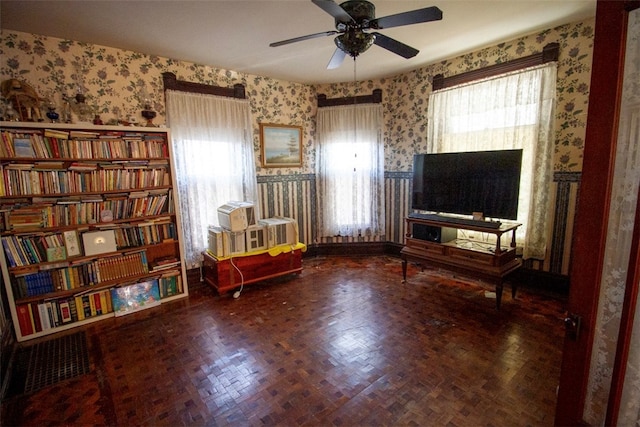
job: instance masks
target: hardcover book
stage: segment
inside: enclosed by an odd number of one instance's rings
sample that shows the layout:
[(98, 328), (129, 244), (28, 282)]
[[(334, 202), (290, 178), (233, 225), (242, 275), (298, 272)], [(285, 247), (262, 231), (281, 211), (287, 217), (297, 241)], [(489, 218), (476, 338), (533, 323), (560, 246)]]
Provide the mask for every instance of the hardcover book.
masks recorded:
[(35, 158), (35, 152), (32, 145), (30, 138), (14, 138), (14, 146), (15, 156), (18, 157)]
[(73, 230), (63, 232), (65, 245), (67, 252), (67, 256), (71, 257), (82, 255), (81, 254), (79, 245), (77, 231)]
[(50, 247), (48, 248), (47, 249), (47, 260), (48, 262), (52, 262), (64, 260), (66, 259), (66, 252), (65, 247)]

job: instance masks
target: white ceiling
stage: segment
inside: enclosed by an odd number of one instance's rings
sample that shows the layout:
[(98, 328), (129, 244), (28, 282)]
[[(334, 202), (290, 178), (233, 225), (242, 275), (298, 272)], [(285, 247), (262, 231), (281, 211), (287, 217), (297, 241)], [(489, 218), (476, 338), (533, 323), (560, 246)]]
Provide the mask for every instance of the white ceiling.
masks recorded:
[[(281, 47), (271, 48), (268, 43), (334, 29), (334, 19), (309, 0), (225, 0), (191, 1), (187, 0), (121, 1), (78, 0), (68, 1), (0, 0), (1, 28), (102, 45), (207, 65), (239, 72), (310, 84), (354, 81), (354, 62), (348, 57), (339, 69), (327, 70), (327, 65), (335, 49), (332, 36), (312, 39)], [(595, 0), (371, 0), (376, 6), (376, 18), (435, 5), (443, 11), (443, 20), (381, 30), (384, 34), (420, 50), (415, 58), (405, 59), (375, 45), (356, 59), (355, 76), (358, 80), (388, 77), (448, 58), (545, 29), (595, 16)]]

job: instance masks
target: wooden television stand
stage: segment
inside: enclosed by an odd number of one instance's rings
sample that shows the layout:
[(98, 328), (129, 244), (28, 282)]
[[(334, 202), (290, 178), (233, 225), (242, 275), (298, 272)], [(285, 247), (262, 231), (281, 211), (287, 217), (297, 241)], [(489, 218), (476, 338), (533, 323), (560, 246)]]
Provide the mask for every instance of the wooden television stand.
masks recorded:
[[(521, 259), (516, 257), (515, 231), (522, 224), (514, 223), (502, 223), (499, 228), (494, 228), (426, 219), (405, 217), (407, 231), (405, 241), (405, 245), (401, 251), (403, 275), (403, 283), (406, 283), (407, 262), (414, 262), (420, 265), (428, 265), (439, 268), (443, 268), (495, 284), (496, 288), (496, 307), (500, 308), (504, 281), (506, 277), (521, 266)], [(455, 238), (451, 240), (440, 242), (440, 236), (444, 235), (441, 229), (455, 229), (455, 234), (459, 229), (479, 231), (496, 235), (496, 244), (471, 239)], [(502, 234), (512, 232), (511, 244), (509, 248), (502, 248), (500, 242)], [(512, 298), (516, 293), (516, 285), (512, 283)], [(435, 230), (431, 234), (423, 232), (425, 230)], [(420, 233), (414, 233), (415, 226)], [(417, 239), (416, 234), (421, 235)]]

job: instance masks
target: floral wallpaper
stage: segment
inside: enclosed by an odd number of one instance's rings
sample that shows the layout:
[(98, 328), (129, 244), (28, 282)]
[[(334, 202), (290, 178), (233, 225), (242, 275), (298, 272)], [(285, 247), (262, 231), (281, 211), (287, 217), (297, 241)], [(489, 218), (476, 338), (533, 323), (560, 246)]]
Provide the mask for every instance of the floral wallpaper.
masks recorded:
[[(362, 82), (359, 89), (380, 87), (383, 91), (386, 126), (386, 171), (411, 171), (412, 154), (426, 151), (427, 116), (428, 102), (433, 76), (441, 73), (446, 77), (527, 56), (541, 51), (546, 44), (557, 41), (560, 45), (557, 84), (556, 128), (554, 171), (576, 172), (581, 170), (584, 143), (593, 47), (594, 19), (565, 25), (440, 62), (394, 77), (374, 82)], [(325, 93), (329, 97), (345, 96), (344, 85), (330, 84), (317, 87), (318, 93)]]
[[(141, 115), (143, 91), (149, 94), (157, 116), (153, 122), (158, 125), (165, 125), (165, 113), (162, 72), (175, 73), (178, 79), (226, 87), (231, 87), (237, 83), (244, 84), (254, 120), (254, 145), (259, 175), (301, 174), (310, 173), (314, 167), (313, 132), (315, 92), (311, 86), (276, 80), (271, 78), (238, 73), (234, 71), (96, 45), (19, 32), (4, 31), (0, 32), (0, 81), (14, 78), (24, 81), (33, 87), (41, 98), (51, 99), (60, 107), (63, 103), (62, 96), (72, 97), (76, 94), (78, 86), (83, 85), (87, 102), (104, 123), (120, 120), (143, 122)], [(299, 125), (303, 127), (304, 160), (302, 168), (288, 168), (268, 169), (260, 168), (259, 123), (273, 123)]]
[[(314, 173), (315, 165), (315, 151), (314, 147), (316, 95), (324, 92), (329, 98), (369, 93), (376, 88), (383, 89), (383, 103), (386, 126), (385, 135), (386, 171), (410, 171), (413, 153), (426, 151), (426, 117), (432, 77), (440, 72), (447, 76), (539, 52), (546, 43), (560, 42), (560, 55), (558, 67), (558, 97), (554, 167), (555, 171), (580, 172), (582, 164), (594, 26), (594, 19), (561, 26), (446, 60), (393, 77), (359, 82), (312, 86), (278, 80), (263, 76), (250, 75), (208, 65), (197, 64), (80, 42), (5, 30), (0, 33), (0, 81), (14, 78), (28, 82), (40, 96), (61, 105), (63, 95), (74, 96), (79, 84), (86, 89), (87, 102), (105, 123), (117, 120), (143, 120), (140, 115), (142, 92), (146, 91), (150, 96), (157, 116), (153, 123), (162, 125), (165, 121), (162, 74), (167, 71), (175, 73), (179, 79), (227, 87), (240, 83), (245, 85), (254, 120), (254, 143), (259, 175), (289, 175)], [(304, 156), (302, 168), (260, 168), (259, 127), (260, 122), (299, 125), (303, 127)]]

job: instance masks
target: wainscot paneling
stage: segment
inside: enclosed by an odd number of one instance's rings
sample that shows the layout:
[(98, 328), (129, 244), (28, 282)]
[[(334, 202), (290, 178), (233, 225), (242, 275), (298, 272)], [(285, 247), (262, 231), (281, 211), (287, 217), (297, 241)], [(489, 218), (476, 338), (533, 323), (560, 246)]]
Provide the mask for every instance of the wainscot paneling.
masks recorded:
[(313, 244), (316, 233), (315, 229), (316, 207), (316, 195), (315, 174), (297, 174), (293, 175), (283, 175), (261, 176), (257, 177), (261, 214), (264, 219), (277, 216), (292, 218), (298, 222), (299, 241), (308, 245)]
[(405, 224), (404, 219), (409, 213), (411, 192), (412, 172), (385, 172), (385, 193), (387, 209), (386, 212), (386, 233), (389, 242), (396, 243), (401, 245), (404, 243), (405, 231)]
[(552, 188), (552, 204), (555, 208), (551, 214), (550, 235), (549, 239), (550, 245), (547, 251), (547, 256), (544, 261), (534, 260), (524, 260), (524, 268), (568, 276), (569, 272), (571, 248), (573, 233), (574, 220), (579, 191), (581, 172), (555, 172)]

